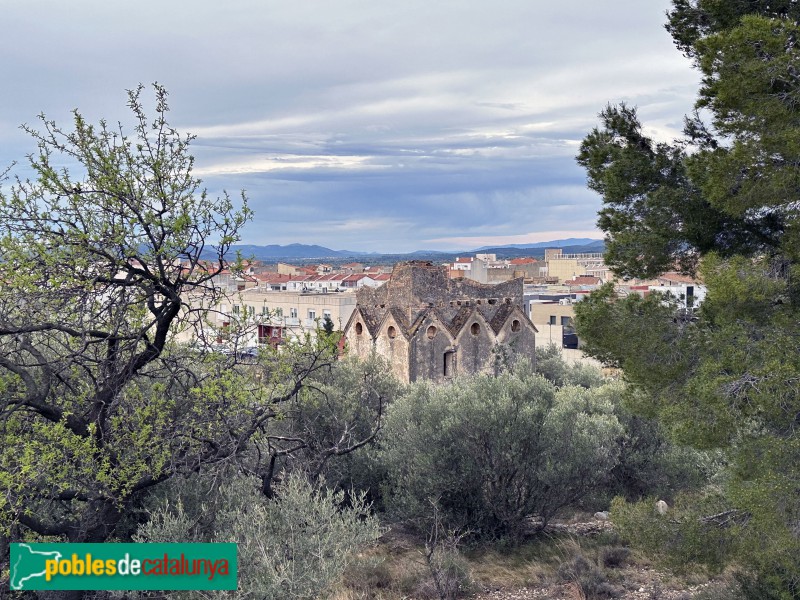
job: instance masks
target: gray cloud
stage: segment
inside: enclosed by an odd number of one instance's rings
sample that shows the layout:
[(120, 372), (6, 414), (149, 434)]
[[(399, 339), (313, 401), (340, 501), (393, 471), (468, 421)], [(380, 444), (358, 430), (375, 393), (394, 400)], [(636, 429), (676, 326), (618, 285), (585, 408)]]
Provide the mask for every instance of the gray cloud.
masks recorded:
[(236, 0), (225, 4), (206, 0), (124, 4), (94, 0), (34, 0), (5, 7), (0, 49), (4, 60), (5, 97), (0, 109), (0, 165), (23, 158), (33, 147), (15, 127), (42, 112), (63, 121), (76, 106), (90, 118), (125, 119), (124, 90), (142, 82), (160, 81), (171, 90), (172, 124), (199, 135), (194, 145), (199, 173), (212, 193), (245, 188), (257, 215), (244, 240), (253, 243), (317, 243), (336, 248), (395, 251), (456, 247), (466, 239), (545, 239), (548, 232), (592, 232), (600, 200), (584, 186), (585, 176), (573, 161), (579, 141), (596, 122), (596, 113), (608, 102), (625, 101), (638, 106), (651, 134), (665, 140), (677, 134), (684, 113), (690, 110), (698, 77), (673, 46), (661, 23), (669, 0), (555, 3), (527, 0), (449, 0), (394, 3), (341, 0), (295, 2)]

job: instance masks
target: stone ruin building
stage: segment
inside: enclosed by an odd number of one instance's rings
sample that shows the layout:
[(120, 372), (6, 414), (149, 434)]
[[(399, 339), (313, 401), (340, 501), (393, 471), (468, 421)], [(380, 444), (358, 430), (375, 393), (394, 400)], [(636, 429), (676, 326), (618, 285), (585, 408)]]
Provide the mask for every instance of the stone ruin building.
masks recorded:
[(523, 310), (523, 284), (521, 278), (490, 286), (468, 280), (455, 280), (448, 278), (446, 268), (422, 260), (397, 264), (388, 283), (376, 288), (363, 288), (357, 291), (357, 307), (343, 330), (349, 353), (366, 359), (373, 351), (389, 360), (395, 373), (401, 381), (410, 382), (421, 380), (443, 381), (457, 375), (494, 372), (500, 362), (517, 353), (533, 359), (536, 329)]

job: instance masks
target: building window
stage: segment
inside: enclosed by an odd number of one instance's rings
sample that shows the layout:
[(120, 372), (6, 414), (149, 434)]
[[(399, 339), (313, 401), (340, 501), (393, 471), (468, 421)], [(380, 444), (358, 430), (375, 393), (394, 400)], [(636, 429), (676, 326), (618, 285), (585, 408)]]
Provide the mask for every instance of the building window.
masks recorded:
[(556, 325), (557, 323), (557, 318), (555, 315), (551, 315), (549, 321), (549, 325)]
[(308, 312), (308, 319), (312, 320), (316, 319), (316, 311), (314, 310), (309, 309)]
[(360, 322), (355, 324), (355, 331), (357, 335), (361, 335), (363, 332), (363, 327), (361, 323)]
[(251, 306), (248, 306), (247, 308), (248, 316), (252, 317), (255, 313), (255, 307)]
[(480, 332), (480, 325), (477, 323), (473, 323), (471, 326), (470, 331), (472, 335), (477, 336)]
[(394, 326), (389, 326), (387, 330), (387, 334), (390, 339), (394, 339), (396, 336), (396, 330)]
[(520, 331), (521, 327), (521, 324), (519, 320), (513, 320), (511, 326), (511, 330), (512, 332), (516, 332)]
[(238, 305), (233, 305), (233, 314), (235, 315), (239, 315), (240, 313), (240, 306)]
[(281, 308), (277, 308), (276, 307), (275, 312), (276, 317), (283, 317), (283, 309)]
[(263, 305), (261, 311), (261, 315), (264, 316), (268, 315), (268, 307), (265, 305)]
[(298, 314), (297, 308), (290, 308), (290, 318), (297, 318)]
[(444, 377), (451, 377), (453, 373), (453, 366), (454, 352), (449, 351), (443, 354), (443, 373)]
[(569, 327), (571, 324), (571, 317), (565, 316), (561, 316), (560, 320), (561, 322), (561, 326), (565, 327)]
[(437, 332), (437, 328), (432, 325), (427, 328), (426, 334), (428, 339), (432, 339), (436, 336)]

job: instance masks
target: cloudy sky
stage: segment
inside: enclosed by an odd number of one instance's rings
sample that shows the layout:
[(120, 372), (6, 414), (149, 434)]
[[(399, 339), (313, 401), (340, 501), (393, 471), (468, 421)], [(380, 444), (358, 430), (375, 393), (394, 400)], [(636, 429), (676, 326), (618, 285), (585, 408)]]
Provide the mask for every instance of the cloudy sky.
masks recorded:
[(67, 123), (70, 109), (79, 108), (89, 120), (125, 118), (126, 89), (157, 80), (170, 90), (171, 124), (196, 136), (197, 173), (211, 192), (245, 190), (256, 215), (242, 241), (255, 244), (315, 243), (338, 249), (397, 252), (425, 249), (462, 249), (489, 244), (523, 243), (570, 237), (602, 237), (594, 226), (600, 198), (585, 188), (585, 174), (573, 161), (581, 138), (596, 124), (598, 111), (609, 101), (636, 104), (651, 136), (669, 140), (680, 131), (682, 115), (691, 109), (698, 78), (662, 28), (669, 0), (574, 0), (568, 3), (537, 0), (227, 0), (140, 0), (133, 2), (101, 0), (9, 0), (3, 2), (1, 43), (3, 94), (0, 104), (0, 166), (21, 159), (35, 148), (17, 126), (35, 121), (38, 112)]

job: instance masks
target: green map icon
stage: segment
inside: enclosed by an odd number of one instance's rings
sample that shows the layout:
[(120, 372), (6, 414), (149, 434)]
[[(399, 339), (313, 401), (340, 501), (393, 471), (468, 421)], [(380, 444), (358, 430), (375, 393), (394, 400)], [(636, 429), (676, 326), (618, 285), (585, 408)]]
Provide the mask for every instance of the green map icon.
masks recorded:
[[(54, 551), (43, 551), (35, 550), (28, 544), (20, 543), (11, 545), (10, 576), (10, 590), (17, 590), (33, 589), (35, 579), (40, 578), (45, 579), (45, 561), (50, 560), (59, 560), (62, 556), (60, 552)], [(32, 588), (26, 587), (28, 583)]]

